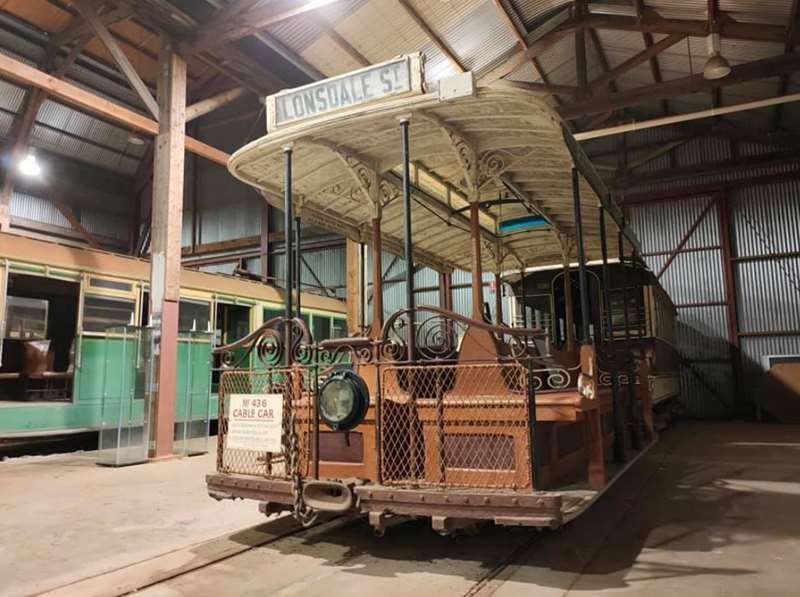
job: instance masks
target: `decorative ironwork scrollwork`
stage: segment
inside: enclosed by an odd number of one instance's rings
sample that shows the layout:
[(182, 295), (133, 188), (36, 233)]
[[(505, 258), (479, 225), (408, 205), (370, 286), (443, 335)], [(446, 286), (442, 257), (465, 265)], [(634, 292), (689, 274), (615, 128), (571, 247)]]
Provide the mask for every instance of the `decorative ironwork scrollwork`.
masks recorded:
[(249, 365), (251, 356), (254, 356), (258, 363), (265, 367), (271, 367), (279, 365), (285, 360), (287, 351), (294, 362), (303, 363), (312, 362), (314, 349), (311, 334), (305, 322), (298, 318), (287, 319), (283, 317), (275, 317), (266, 322), (260, 327), (241, 339), (229, 344), (217, 347), (213, 352), (221, 356), (222, 369), (237, 369)]

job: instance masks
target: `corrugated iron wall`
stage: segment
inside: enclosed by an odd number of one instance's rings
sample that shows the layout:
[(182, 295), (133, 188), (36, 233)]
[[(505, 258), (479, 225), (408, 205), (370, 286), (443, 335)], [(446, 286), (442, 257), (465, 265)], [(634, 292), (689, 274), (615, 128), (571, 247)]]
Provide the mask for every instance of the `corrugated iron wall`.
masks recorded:
[[(712, 195), (691, 195), (692, 180), (666, 184), (650, 184), (638, 190), (659, 193), (680, 186), (687, 186), (687, 195), (652, 202), (642, 199), (628, 208), (631, 223), (641, 241), (645, 259), (652, 270), (658, 273), (669, 263), (660, 279), (678, 308), (678, 348), (684, 360), (682, 375), (683, 394), (690, 417), (728, 417), (752, 412), (763, 373), (763, 356), (779, 354), (800, 354), (800, 181), (776, 179), (774, 183), (753, 185), (748, 183), (719, 190)], [(689, 143), (680, 147), (677, 153), (681, 165), (693, 165), (722, 160), (731, 155), (731, 147), (717, 141), (698, 144)], [(756, 174), (781, 174), (784, 166), (758, 167)], [(755, 154), (765, 153), (765, 146), (747, 148), (740, 143), (739, 151)], [(702, 182), (732, 180), (733, 175), (704, 176)], [(729, 242), (730, 265), (726, 263), (723, 247)], [(731, 291), (726, 293), (726, 270), (729, 266)], [(742, 178), (749, 173), (744, 168), (734, 176)], [(696, 223), (694, 233), (686, 236)]]

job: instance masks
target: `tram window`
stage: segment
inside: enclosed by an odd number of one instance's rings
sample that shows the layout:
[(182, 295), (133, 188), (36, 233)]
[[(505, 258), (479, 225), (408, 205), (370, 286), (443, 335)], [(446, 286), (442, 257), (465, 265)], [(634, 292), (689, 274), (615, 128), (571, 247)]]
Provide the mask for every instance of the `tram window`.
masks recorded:
[(84, 298), (83, 317), (83, 331), (93, 333), (104, 333), (108, 328), (132, 324), (134, 317), (135, 303), (134, 299), (129, 299), (114, 297), (101, 297), (87, 294)]
[(327, 316), (315, 314), (313, 318), (313, 336), (315, 341), (320, 342), (318, 341), (329, 339), (331, 336), (331, 318)]
[(89, 282), (89, 286), (99, 288), (119, 290), (127, 292), (131, 291), (133, 287), (131, 283), (126, 283), (112, 280), (97, 278), (90, 278)]
[(201, 331), (204, 332), (209, 329), (210, 315), (210, 305), (206, 302), (194, 300), (182, 299), (179, 303), (179, 332)]
[[(0, 398), (8, 400), (50, 400), (61, 401), (70, 400), (72, 395), (71, 381), (75, 356), (74, 352), (80, 287), (78, 282), (18, 273), (9, 273), (6, 306), (6, 322), (0, 367)], [(46, 384), (40, 374), (29, 376), (25, 384), (26, 369), (30, 368), (39, 371), (41, 367), (50, 375)], [(25, 347), (29, 344), (36, 345), (34, 350)]]
[(269, 308), (264, 308), (263, 314), (263, 318), (264, 322), (266, 322), (276, 317), (282, 317), (284, 314), (284, 310), (280, 308), (273, 308), (267, 307)]
[(9, 295), (7, 299), (6, 314), (6, 337), (16, 339), (43, 339), (47, 337), (47, 327), (49, 302), (43, 299), (19, 297)]
[(347, 323), (345, 319), (334, 317), (331, 321), (332, 325), (331, 332), (331, 338), (342, 338), (347, 336)]
[(250, 308), (247, 306), (222, 303), (218, 303), (216, 313), (216, 328), (220, 335), (219, 340), (221, 344), (229, 344), (238, 340), (246, 336), (250, 330)]

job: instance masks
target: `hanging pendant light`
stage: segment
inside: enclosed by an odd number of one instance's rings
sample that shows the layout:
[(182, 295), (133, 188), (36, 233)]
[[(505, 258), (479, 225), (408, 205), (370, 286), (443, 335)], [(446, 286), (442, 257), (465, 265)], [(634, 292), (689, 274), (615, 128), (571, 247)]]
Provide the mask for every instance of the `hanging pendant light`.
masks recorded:
[(713, 33), (707, 37), (709, 57), (703, 69), (703, 75), (706, 80), (715, 80), (723, 78), (730, 74), (731, 68), (727, 60), (721, 55), (720, 46), (720, 38), (718, 33)]

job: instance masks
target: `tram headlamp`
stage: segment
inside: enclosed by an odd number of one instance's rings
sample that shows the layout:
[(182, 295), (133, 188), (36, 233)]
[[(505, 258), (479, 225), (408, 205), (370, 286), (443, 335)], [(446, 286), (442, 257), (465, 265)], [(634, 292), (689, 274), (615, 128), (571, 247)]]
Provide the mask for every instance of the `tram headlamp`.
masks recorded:
[(369, 405), (369, 392), (365, 381), (352, 371), (348, 370), (342, 370), (334, 373), (324, 382), (319, 392), (317, 405), (319, 416), (333, 431), (345, 431), (353, 429), (365, 418)]

